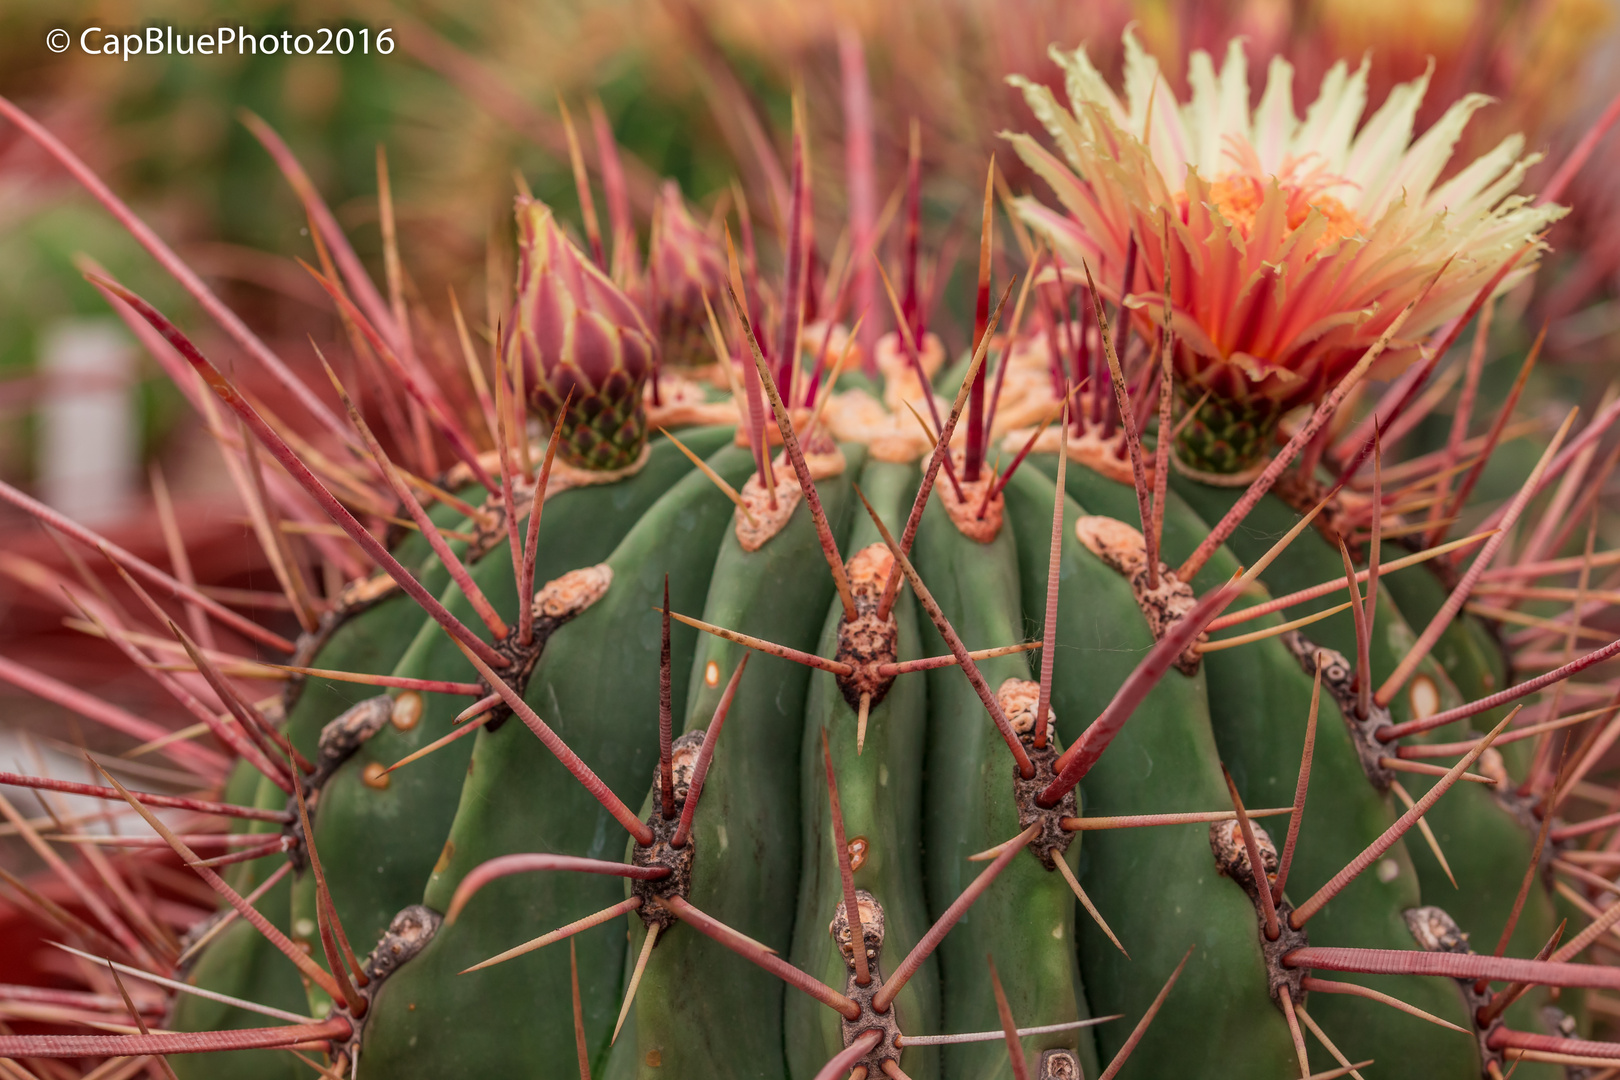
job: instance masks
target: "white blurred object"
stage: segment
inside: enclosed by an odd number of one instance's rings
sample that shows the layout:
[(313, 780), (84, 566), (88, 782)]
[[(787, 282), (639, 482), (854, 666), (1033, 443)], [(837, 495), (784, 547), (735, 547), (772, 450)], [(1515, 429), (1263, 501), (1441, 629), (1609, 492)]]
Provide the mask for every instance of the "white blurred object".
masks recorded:
[(114, 321), (86, 318), (59, 321), (45, 331), (39, 367), (47, 388), (41, 404), (38, 458), (40, 491), (45, 502), (75, 520), (91, 525), (117, 520), (132, 509), (135, 495), (138, 446), (136, 407), (133, 398), (135, 379), (135, 351)]

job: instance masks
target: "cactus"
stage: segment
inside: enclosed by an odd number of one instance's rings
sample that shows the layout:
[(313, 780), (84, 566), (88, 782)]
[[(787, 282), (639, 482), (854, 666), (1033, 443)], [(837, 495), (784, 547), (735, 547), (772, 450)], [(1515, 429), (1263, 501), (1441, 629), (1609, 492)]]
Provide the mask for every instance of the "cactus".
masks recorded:
[[(1490, 298), (1529, 271), (1550, 209), (1507, 198), (1520, 168), (1505, 158), (1472, 180), (1510, 179), (1451, 233), (1422, 195), (1450, 151), (1438, 138), (1391, 155), (1416, 209), (1339, 201), (1352, 177), (1298, 172), (1313, 146), (1284, 98), (1239, 125), (1269, 156), (1300, 151), (1267, 185), (1247, 170), (1171, 192), (1143, 85), (1174, 99), (1136, 50), (1130, 104), (1119, 103), (1080, 54), (1064, 57), (1074, 112), (1025, 87), (1068, 164), (1023, 135), (1014, 144), (1071, 212), (1020, 204), (1044, 246), (995, 290), (993, 175), (987, 180), (972, 347), (951, 366), (918, 298), (914, 243), (890, 333), (865, 357), (834, 280), (814, 289), (806, 155), (796, 130), (780, 286), (701, 229), (669, 188), (644, 269), (615, 196), (611, 268), (589, 212), (589, 254), (532, 198), (518, 200), (519, 279), (492, 364), (479, 357), (456, 308), (457, 367), (423, 355), (273, 131), (253, 125), (303, 196), (320, 238), (318, 281), (392, 385), (392, 451), (331, 366), (331, 399), (291, 373), (55, 138), (5, 101), (0, 109), (90, 186), (306, 412), (321, 447), (272, 416), (164, 315), (105, 273), (88, 275), (210, 421), (302, 629), (292, 641), (3, 485), (4, 498), (109, 558), (140, 603), (140, 618), (18, 559), (6, 571), (59, 596), (189, 709), (220, 747), (168, 739), (163, 754), (216, 789), (207, 798), (132, 791), (104, 768), (90, 784), (3, 773), (4, 784), (123, 803), (171, 850), (221, 899), (178, 943), (145, 914), (92, 843), (86, 861), (118, 906), (57, 858), (89, 916), (37, 901), (85, 958), (84, 989), (40, 998), (121, 1033), (0, 1034), (7, 1059), (155, 1057), (180, 1076), (413, 1075), (1022, 1078), (1361, 1075), (1491, 1078), (1620, 1057), (1620, 1046), (1583, 1037), (1580, 991), (1620, 989), (1613, 967), (1575, 961), (1620, 915), (1593, 902), (1594, 871), (1559, 857), (1556, 901), (1541, 870), (1548, 853), (1615, 825), (1564, 822), (1558, 802), (1610, 744), (1612, 709), (1559, 715), (1568, 677), (1620, 652), (1619, 641), (1505, 687), (1500, 626), (1463, 609), (1543, 488), (1567, 510), (1616, 408), (1552, 434), (1530, 476), (1485, 529), (1448, 542), (1447, 529), (1504, 429), (1496, 423), (1407, 556), (1389, 557), (1423, 468), (1449, 481), (1463, 463), (1467, 416), (1439, 462), (1385, 460), (1384, 435), (1434, 406), (1404, 382), (1363, 432), (1329, 425), (1378, 363), (1435, 365)], [(1339, 331), (1222, 338), (1222, 274), (1265, 240), (1307, 281), (1348, 274), (1356, 289), (1313, 310)], [(150, 722), (4, 660), (0, 676), (135, 738), (163, 738)], [(1508, 566), (1529, 579), (1593, 564), (1547, 562), (1562, 538), (1539, 529)], [(342, 532), (295, 548), (280, 525), (320, 511)], [(1351, 256), (1405, 246), (1408, 262), (1374, 275)], [(343, 585), (320, 593), (306, 573), (313, 552)], [(1360, 104), (1342, 71), (1323, 110)], [(40, 832), (3, 799), (0, 811), (44, 853)], [(1239, 49), (1219, 79), (1246, 92)], [(279, 682), (268, 702), (253, 698), (248, 679)], [(1519, 700), (1548, 689), (1533, 724)]]

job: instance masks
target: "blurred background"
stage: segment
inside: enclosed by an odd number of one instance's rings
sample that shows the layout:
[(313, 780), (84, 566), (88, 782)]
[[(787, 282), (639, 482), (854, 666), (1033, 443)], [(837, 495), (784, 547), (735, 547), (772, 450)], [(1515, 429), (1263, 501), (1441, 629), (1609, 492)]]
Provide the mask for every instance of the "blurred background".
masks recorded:
[[(307, 341), (339, 341), (343, 328), (297, 259), (315, 256), (299, 201), (239, 117), (243, 109), (265, 118), (292, 147), (379, 281), (378, 148), (387, 153), (408, 297), (442, 318), (450, 288), (485, 329), (506, 280), (515, 175), (572, 221), (579, 215), (558, 102), (572, 109), (594, 168), (591, 116), (600, 109), (624, 150), (627, 192), (644, 235), (657, 178), (672, 177), (699, 209), (743, 197), (761, 224), (765, 262), (782, 200), (792, 93), (806, 100), (819, 243), (834, 245), (848, 206), (845, 142), (852, 125), (869, 124), (880, 206), (902, 180), (912, 120), (922, 134), (926, 247), (942, 284), (934, 321), (950, 349), (963, 344), (966, 281), (955, 258), (976, 230), (974, 193), (1001, 130), (1035, 124), (1004, 76), (1016, 72), (1055, 83), (1047, 46), (1086, 47), (1117, 85), (1123, 29), (1131, 25), (1183, 95), (1187, 54), (1246, 37), (1256, 96), (1270, 55), (1285, 54), (1296, 68), (1295, 101), (1308, 102), (1333, 60), (1371, 58), (1371, 111), (1394, 83), (1434, 71), (1419, 129), (1466, 91), (1498, 98), (1469, 125), (1461, 161), (1517, 130), (1548, 157), (1526, 184), (1533, 192), (1620, 90), (1618, 0), (900, 0), (866, 4), (791, 0), (632, 0), (423, 3), (155, 0), (10, 0), (0, 7), (0, 92), (47, 125), (102, 176), (296, 369), (320, 382)], [(79, 256), (93, 258), (169, 313), (227, 368), (239, 354), (111, 217), (14, 127), (0, 121), (0, 476), (162, 566), (168, 557), (154, 501), (154, 476), (171, 493), (197, 581), (215, 591), (277, 589), (210, 438), (191, 409), (80, 276)], [(1533, 413), (1601, 395), (1620, 350), (1620, 140), (1607, 140), (1564, 197), (1575, 209), (1549, 238), (1555, 250), (1533, 281), (1500, 306), (1491, 351), (1516, 359), (1489, 367), (1484, 394), (1501, 394), (1535, 330), (1548, 326), (1547, 350), (1523, 405)], [(177, 714), (152, 682), (63, 623), (61, 606), (0, 575), (0, 653), (154, 718)], [(86, 28), (137, 33), (151, 25), (203, 32), (225, 25), (263, 34), (320, 27), (370, 31), (372, 49), (343, 56), (85, 56), (77, 42)], [(57, 539), (8, 506), (0, 506), (0, 551), (73, 573)], [(0, 684), (1, 727), (69, 744), (57, 707)], [(1012, 192), (1042, 191), (1005, 152), (998, 157)], [(238, 372), (273, 408), (278, 394), (249, 363)], [(74, 37), (65, 54), (45, 46), (55, 28)], [(0, 767), (13, 768), (14, 746), (0, 743)], [(1449, 421), (1444, 404), (1429, 421), (1441, 433)], [(386, 28), (392, 52), (376, 50)]]

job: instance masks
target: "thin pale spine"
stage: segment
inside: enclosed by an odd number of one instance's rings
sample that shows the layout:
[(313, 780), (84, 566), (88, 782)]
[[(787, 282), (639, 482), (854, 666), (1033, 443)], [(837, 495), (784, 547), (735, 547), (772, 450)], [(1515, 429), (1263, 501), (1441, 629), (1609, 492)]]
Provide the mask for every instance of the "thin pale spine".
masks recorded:
[[(1381, 766), (1397, 771), (1430, 776), (1444, 776), (1448, 773), (1448, 768), (1395, 757), (1382, 756), (1378, 759)], [(1478, 773), (1466, 772), (1459, 778), (1464, 781), (1489, 786), (1497, 786), (1498, 780)], [(1499, 739), (1495, 743), (1500, 746), (1503, 740)]]
[(468, 974), (509, 960), (546, 946), (590, 928), (614, 920), (620, 916), (639, 909), (643, 901), (637, 895), (627, 899), (514, 947), (462, 970), (458, 974)]
[[(1346, 586), (1346, 581), (1341, 577), (1255, 605), (1213, 620), (1208, 628), (1211, 633), (1315, 599), (1330, 595)], [(1382, 565), (1380, 573), (1384, 575), (1419, 564), (1488, 539), (1492, 532), (1482, 532), (1445, 543)], [(1357, 584), (1369, 583), (1370, 568), (1356, 572)], [(1488, 578), (1491, 572), (1487, 571), (1484, 577)], [(1615, 561), (1620, 561), (1619, 552)]]
[[(749, 419), (749, 434), (756, 461), (756, 472), (767, 490), (770, 508), (774, 511), (777, 507), (776, 485), (768, 442), (764, 429), (765, 410), (760, 383), (760, 368), (744, 363), (744, 380)], [(734, 314), (737, 309), (737, 296), (748, 296), (744, 285), (734, 246), (728, 228), (726, 234), (729, 274), (727, 280), (728, 291), (732, 297)], [(750, 338), (753, 345), (758, 344)]]
[(447, 289), (458, 343), (485, 426), (486, 433), (492, 441), (498, 439), (498, 426), (495, 405), (490, 393), (489, 383), (475, 351), (454, 286)]
[(1164, 254), (1163, 267), (1163, 321), (1159, 353), (1160, 360), (1158, 426), (1155, 449), (1155, 469), (1153, 481), (1152, 525), (1144, 530), (1149, 590), (1158, 589), (1158, 570), (1161, 559), (1163, 526), (1168, 488), (1169, 456), (1172, 439), (1172, 353), (1174, 345), (1172, 322), (1172, 280), (1169, 255), (1169, 220), (1167, 211), (1163, 219), (1161, 250)]
[[(197, 584), (175, 513), (173, 503), (164, 474), (156, 461), (150, 464), (148, 472), (154, 503), (174, 574), (185, 585), (195, 588)], [(217, 648), (213, 627), (202, 610), (195, 605), (186, 603), (185, 612), (194, 636), (208, 648)]]
[(1298, 929), (1399, 839), (1456, 782), (1512, 721), (1521, 707), (1516, 707), (1472, 750), (1377, 839), (1305, 902), (1294, 909), (1289, 918), (1291, 927)]
[(1302, 980), (1305, 991), (1327, 994), (1342, 994), (1360, 997), (1381, 1003), (1438, 1026), (1466, 1034), (1471, 1034), (1467, 1029), (1387, 994), (1358, 984), (1322, 979), (1307, 974)]
[(671, 611), (671, 618), (702, 631), (764, 653), (839, 675), (848, 675), (854, 670), (851, 665), (731, 630)]
[(1129, 960), (1129, 953), (1080, 884), (1072, 869), (1068, 867), (1066, 860), (1060, 857), (1052, 860), (1067, 884), (1089, 916), (1115, 947)]
[(291, 1023), (315, 1023), (315, 1018), (295, 1013), (213, 991), (127, 965), (117, 963), (106, 957), (100, 957), (58, 942), (47, 942), (53, 947), (82, 959), (107, 966), (123, 974), (182, 993), (217, 1002)]
[(382, 674), (374, 674), (292, 665), (264, 664), (277, 670), (310, 677), (361, 685), (367, 685), (417, 691), (476, 697), (483, 696), (485, 692), (480, 684)]
[(711, 467), (668, 430), (659, 425), (657, 429), (707, 478), (732, 502), (750, 525), (756, 525), (756, 520), (741, 495)]
[(564, 129), (574, 182), (587, 237), (594, 261), (605, 273), (609, 269), (589, 180), (570, 110), (559, 93), (557, 103)]
[(1243, 634), (1207, 642), (1194, 646), (1195, 651), (1200, 655), (1271, 639), (1326, 619), (1353, 607), (1352, 600), (1284, 623)]
[(493, 711), (485, 711), (470, 722), (455, 728), (447, 734), (416, 750), (383, 769), (380, 775), (385, 776), (407, 765), (411, 764), (480, 729), (494, 717)]
[(1271, 888), (1273, 901), (1281, 902), (1295, 852), (1307, 796), (1313, 760), (1320, 701), (1322, 660), (1318, 652), (1314, 670), (1312, 694), (1294, 801), (1284, 845), (1280, 855), (1277, 876)]
[[(936, 668), (956, 665), (958, 661), (952, 653), (939, 656), (921, 658), (913, 660), (879, 664), (876, 669), (880, 677), (889, 678), (910, 672), (932, 670)], [(1038, 640), (1011, 645), (969, 651), (968, 655), (975, 661), (1035, 650), (1042, 647), (1043, 643)]]
[(872, 1008), (879, 1013), (885, 1012), (903, 987), (933, 952), (948, 931), (953, 927), (1000, 873), (1024, 848), (1040, 829), (1037, 823), (1027, 829), (1011, 842), (1001, 854), (974, 879), (941, 915), (901, 962), (872, 999)]
[[(900, 1036), (898, 1045), (902, 1047), (913, 1046), (954, 1045), (977, 1042), (986, 1042), (1005, 1039), (1004, 1031), (989, 1031), (930, 1036)], [(1019, 1038), (1092, 1027), (1123, 1018), (1123, 1013), (1058, 1024), (1044, 1025), (1015, 1029)]]
[(638, 865), (586, 857), (544, 853), (523, 853), (498, 856), (477, 866), (460, 882), (445, 915), (446, 925), (453, 925), (472, 898), (485, 886), (494, 881), (520, 873), (541, 872), (569, 872), (616, 876), (642, 881), (659, 880), (669, 875), (668, 867)]
[(1358, 1070), (1360, 1066), (1353, 1063), (1339, 1049), (1317, 1023), (1310, 1017), (1302, 1002), (1294, 1006), (1294, 1012), (1298, 1019), (1317, 1039), (1339, 1063), (1341, 1069), (1355, 1080), (1365, 1080)]
[(1579, 410), (1573, 407), (1510, 504), (1496, 534), (1488, 540), (1467, 572), (1463, 575), (1442, 607), (1430, 621), (1416, 642), (1373, 696), (1377, 704), (1386, 707), (1394, 695), (1408, 680), (1468, 599), (1480, 575), (1493, 559), (1531, 498), (1568, 432)]
[[(1432, 854), (1454, 889), (1460, 888), (1436, 836), (1426, 818), (1418, 817), (1416, 824)], [(1415, 802), (1412, 797), (1398, 781), (1391, 780), (1390, 789), (1408, 810), (1415, 808)], [(1467, 778), (1470, 774), (1464, 773), (1461, 778)]]
[(1134, 1028), (1130, 1035), (1100, 1076), (1098, 1080), (1114, 1080), (1144, 1036), (1185, 967), (1196, 946), (1191, 945)]
[(661, 928), (658, 923), (649, 923), (646, 928), (646, 934), (630, 977), (610, 1041), (610, 1045), (615, 1042), (631, 1009), (642, 977), (659, 936)]
[[(1198, 811), (1176, 813), (1083, 817), (1065, 817), (1060, 820), (1061, 827), (1068, 831), (1101, 831), (1125, 828), (1140, 828), (1236, 820), (1236, 810)], [(1251, 819), (1286, 815), (1293, 812), (1293, 807), (1246, 810)]]

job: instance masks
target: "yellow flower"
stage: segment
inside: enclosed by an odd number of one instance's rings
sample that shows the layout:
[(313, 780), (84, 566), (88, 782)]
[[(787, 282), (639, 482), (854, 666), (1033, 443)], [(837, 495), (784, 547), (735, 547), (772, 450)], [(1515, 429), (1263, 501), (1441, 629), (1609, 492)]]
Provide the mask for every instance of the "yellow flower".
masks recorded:
[(1419, 337), (1457, 316), (1506, 261), (1529, 246), (1498, 289), (1507, 290), (1533, 270), (1543, 230), (1565, 212), (1515, 193), (1537, 155), (1522, 156), (1523, 138), (1516, 134), (1440, 181), (1469, 117), (1491, 99), (1473, 93), (1456, 102), (1430, 129), (1414, 140), (1413, 125), (1429, 76), (1398, 86), (1364, 123), (1368, 62), (1352, 73), (1342, 61), (1330, 68), (1303, 119), (1294, 112), (1291, 65), (1275, 57), (1258, 107), (1250, 109), (1246, 55), (1234, 39), (1219, 73), (1207, 53), (1193, 53), (1189, 72), (1192, 100), (1180, 103), (1154, 61), (1127, 32), (1124, 100), (1110, 88), (1082, 50), (1050, 53), (1064, 70), (1069, 109), (1043, 86), (1013, 77), (1062, 155), (1056, 156), (1027, 134), (1009, 135), (1021, 157), (1052, 186), (1066, 214), (1026, 199), (1020, 209), (1072, 268), (1087, 260), (1102, 290), (1117, 297), (1130, 244), (1137, 246), (1136, 270), (1125, 300), (1148, 337), (1162, 316), (1162, 285), (1167, 253), (1171, 275), (1176, 377), (1184, 406), (1210, 396), (1177, 444), (1181, 459), (1196, 470), (1241, 473), (1263, 456), (1278, 418), (1330, 391), (1404, 308), (1435, 281), (1371, 374), (1389, 376), (1417, 357)]

